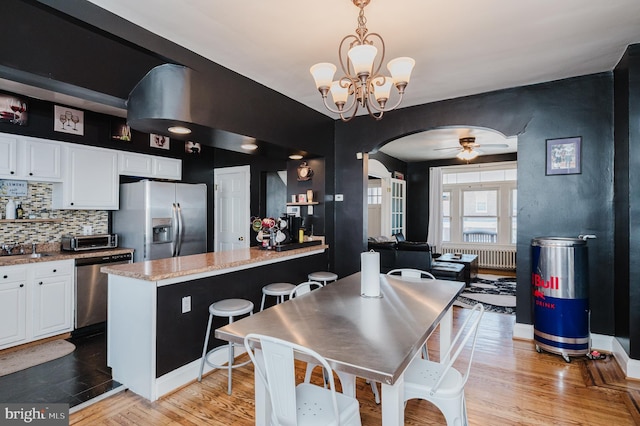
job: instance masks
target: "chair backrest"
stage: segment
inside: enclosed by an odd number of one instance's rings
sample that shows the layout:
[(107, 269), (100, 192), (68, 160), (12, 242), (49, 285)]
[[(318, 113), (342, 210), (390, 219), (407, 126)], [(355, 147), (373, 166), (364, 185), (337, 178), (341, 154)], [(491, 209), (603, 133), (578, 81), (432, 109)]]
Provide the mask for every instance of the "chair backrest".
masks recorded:
[(289, 297), (290, 299), (310, 292), (316, 288), (323, 287), (322, 283), (315, 281), (307, 281), (297, 285), (294, 289), (291, 290)]
[[(283, 340), (263, 335), (250, 333), (244, 338), (244, 345), (254, 365), (255, 374), (257, 374), (265, 385), (269, 394), (272, 406), (272, 423), (279, 425), (297, 425), (296, 390), (294, 356), (294, 351), (299, 352), (315, 359), (315, 363), (323, 367), (328, 372), (327, 376), (333, 404), (334, 417), (339, 425), (339, 412), (332, 369), (326, 360), (316, 352), (308, 348)], [(255, 352), (256, 342), (261, 347), (263, 357), (261, 361), (256, 360)]]
[(466, 370), (463, 374), (462, 387), (466, 384), (471, 366), (476, 344), (478, 328), (482, 317), (484, 313), (484, 307), (480, 302), (473, 306), (463, 324), (454, 338), (448, 350), (443, 359), (450, 358), (438, 380), (431, 390), (432, 395), (436, 391), (449, 370), (453, 365), (456, 360), (471, 338), (473, 338), (472, 343), (471, 353), (470, 353)]
[(398, 269), (394, 269), (388, 272), (387, 271), (387, 275), (399, 275), (403, 277), (418, 278), (423, 278), (436, 279), (434, 275), (429, 272), (416, 269), (408, 268), (400, 268)]

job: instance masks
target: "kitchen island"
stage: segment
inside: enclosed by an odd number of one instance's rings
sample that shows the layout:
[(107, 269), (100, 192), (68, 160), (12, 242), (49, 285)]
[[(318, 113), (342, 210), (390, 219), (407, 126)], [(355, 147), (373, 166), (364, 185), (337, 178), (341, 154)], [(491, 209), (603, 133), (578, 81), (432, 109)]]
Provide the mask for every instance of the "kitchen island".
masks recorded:
[[(113, 378), (134, 392), (152, 401), (197, 379), (208, 317), (208, 306), (215, 301), (228, 298), (242, 298), (250, 300), (258, 307), (262, 295), (261, 287), (272, 282), (290, 282), (296, 284), (306, 280), (309, 272), (328, 269), (327, 245), (319, 244), (282, 252), (252, 248), (187, 256), (103, 267), (101, 271), (109, 274), (109, 289), (107, 335), (107, 363), (112, 369)], [(226, 362), (226, 355), (220, 350), (211, 360), (221, 364)], [(227, 324), (226, 318), (214, 318), (213, 329)], [(210, 348), (227, 343), (216, 339), (211, 339)]]

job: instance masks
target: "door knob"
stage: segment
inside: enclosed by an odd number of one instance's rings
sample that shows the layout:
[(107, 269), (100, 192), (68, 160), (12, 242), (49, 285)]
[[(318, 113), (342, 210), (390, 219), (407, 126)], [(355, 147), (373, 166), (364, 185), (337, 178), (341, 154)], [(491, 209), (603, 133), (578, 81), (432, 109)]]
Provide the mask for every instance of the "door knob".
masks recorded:
[(240, 241), (244, 241), (244, 236), (243, 238), (242, 236), (237, 239)]

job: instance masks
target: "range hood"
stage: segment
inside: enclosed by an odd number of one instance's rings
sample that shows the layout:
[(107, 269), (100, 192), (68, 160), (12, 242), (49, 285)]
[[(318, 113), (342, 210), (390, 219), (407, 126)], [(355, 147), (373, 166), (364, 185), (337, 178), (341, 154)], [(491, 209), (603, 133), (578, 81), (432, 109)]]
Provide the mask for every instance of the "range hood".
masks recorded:
[[(202, 144), (243, 153), (263, 155), (275, 158), (286, 158), (291, 154), (301, 154), (308, 158), (310, 153), (286, 148), (245, 136), (215, 128), (213, 123), (217, 113), (212, 108), (213, 103), (220, 98), (220, 93), (214, 93), (213, 84), (200, 73), (190, 68), (174, 64), (163, 64), (149, 71), (130, 93), (127, 102), (127, 122), (131, 128), (142, 132), (166, 135), (173, 139), (198, 142)], [(185, 126), (193, 132), (187, 135), (172, 135), (167, 129), (172, 126)], [(258, 144), (258, 149), (250, 152), (240, 147), (247, 143)]]

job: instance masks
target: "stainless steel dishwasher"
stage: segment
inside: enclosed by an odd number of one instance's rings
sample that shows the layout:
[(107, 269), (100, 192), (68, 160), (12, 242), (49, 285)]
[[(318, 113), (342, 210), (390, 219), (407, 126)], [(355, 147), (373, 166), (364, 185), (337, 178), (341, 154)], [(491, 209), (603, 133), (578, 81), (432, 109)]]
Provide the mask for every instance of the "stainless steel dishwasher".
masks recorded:
[(75, 272), (76, 276), (75, 295), (76, 306), (75, 313), (75, 329), (103, 322), (107, 320), (107, 299), (108, 275), (100, 272), (100, 268), (106, 264), (112, 265), (130, 263), (132, 262), (132, 254), (131, 253), (79, 258), (75, 259)]

